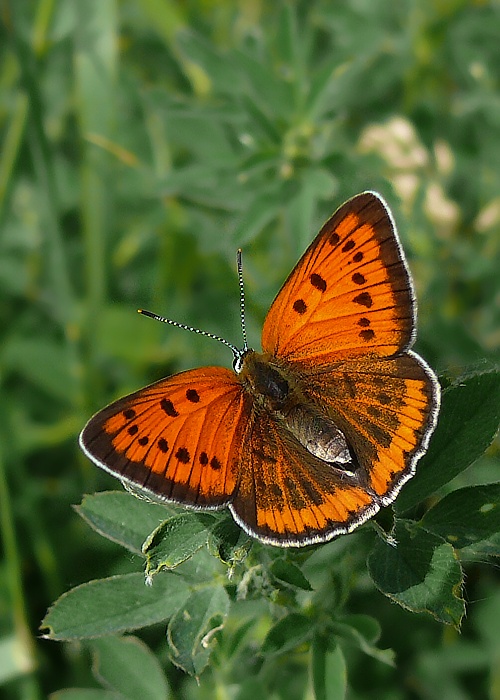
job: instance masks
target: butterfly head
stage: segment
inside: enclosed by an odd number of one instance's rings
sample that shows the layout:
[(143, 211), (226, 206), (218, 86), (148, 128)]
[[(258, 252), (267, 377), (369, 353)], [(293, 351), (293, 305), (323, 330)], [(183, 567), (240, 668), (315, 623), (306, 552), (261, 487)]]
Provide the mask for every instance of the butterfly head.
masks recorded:
[(244, 348), (240, 349), (234, 347), (232, 348), (233, 354), (233, 364), (232, 362), (233, 369), (236, 374), (240, 374), (245, 363), (245, 359), (250, 353), (254, 353), (254, 350), (245, 346)]

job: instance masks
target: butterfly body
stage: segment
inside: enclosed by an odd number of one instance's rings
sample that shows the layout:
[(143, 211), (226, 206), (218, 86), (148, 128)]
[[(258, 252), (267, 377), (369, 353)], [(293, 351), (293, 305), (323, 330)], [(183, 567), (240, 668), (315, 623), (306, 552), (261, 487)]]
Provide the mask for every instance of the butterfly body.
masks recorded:
[(412, 282), (389, 208), (378, 195), (367, 191), (348, 201), (328, 220), (281, 288), (267, 315), (262, 334), (262, 352), (234, 349), (236, 372), (215, 366), (182, 372), (120, 399), (93, 416), (80, 435), (81, 448), (96, 464), (126, 482), (160, 498), (197, 508), (229, 507), (236, 521), (250, 534), (267, 543), (288, 547), (320, 542), (350, 531), (393, 501), (403, 484), (414, 474), (417, 461), (425, 451), (436, 421), (439, 403), (439, 386), (432, 370), (411, 348), (415, 336), (416, 314)]
[(350, 459), (349, 450), (344, 436), (331, 420), (321, 412), (321, 406), (316, 406), (305, 395), (305, 377), (297, 367), (291, 373), (286, 363), (281, 363), (269, 353), (259, 354), (252, 350), (245, 354), (239, 378), (255, 409), (258, 407), (271, 417), (293, 436), (311, 453), (324, 461), (338, 465), (347, 463)]

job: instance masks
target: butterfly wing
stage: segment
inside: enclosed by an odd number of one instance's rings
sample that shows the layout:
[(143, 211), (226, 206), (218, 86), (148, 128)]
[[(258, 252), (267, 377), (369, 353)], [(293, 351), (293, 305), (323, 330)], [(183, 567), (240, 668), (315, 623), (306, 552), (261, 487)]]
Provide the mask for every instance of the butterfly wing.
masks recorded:
[(415, 320), (414, 297), (411, 280), (390, 211), (380, 197), (374, 193), (365, 192), (348, 201), (328, 220), (291, 273), (272, 304), (265, 321), (262, 336), (263, 350), (288, 361), (312, 362), (316, 365), (327, 365), (346, 358), (366, 355), (389, 356), (411, 345), (414, 335)]
[(328, 540), (335, 536), (349, 532), (358, 525), (374, 515), (379, 508), (377, 500), (352, 476), (317, 458), (302, 446), (299, 441), (268, 414), (257, 412), (244, 439), (241, 456), (241, 476), (234, 500), (229, 506), (236, 521), (251, 535), (267, 543), (282, 546), (299, 546)]
[(208, 367), (181, 373), (160, 381), (113, 403), (92, 417), (80, 434), (80, 445), (87, 456), (97, 465), (126, 482), (162, 498), (197, 507), (216, 508), (227, 504), (231, 499), (237, 484), (241, 443), (249, 408), (241, 386), (233, 372), (220, 367)]
[(426, 450), (430, 436), (435, 426), (439, 402), (439, 388), (435, 376), (423, 360), (413, 352), (409, 351), (393, 358), (347, 361), (331, 368), (326, 372), (311, 371), (305, 376), (306, 397), (312, 404), (321, 406), (323, 411), (344, 434), (359, 463), (358, 476), (381, 504), (386, 505), (393, 501), (403, 484), (414, 474), (417, 461)]

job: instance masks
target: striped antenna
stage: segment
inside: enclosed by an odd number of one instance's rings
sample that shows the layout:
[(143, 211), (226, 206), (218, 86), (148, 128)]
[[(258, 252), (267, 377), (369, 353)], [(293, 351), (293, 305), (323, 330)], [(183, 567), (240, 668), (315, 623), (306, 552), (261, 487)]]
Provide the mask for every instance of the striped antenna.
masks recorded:
[(146, 316), (158, 321), (213, 339), (221, 343), (230, 349), (233, 354), (233, 367), (236, 372), (241, 371), (243, 357), (249, 351), (247, 340), (245, 318), (245, 302), (244, 287), (242, 269), (242, 252), (240, 248), (237, 252), (237, 265), (240, 296), (240, 316), (242, 332), (244, 343), (243, 349), (240, 349), (225, 339), (217, 335), (159, 315), (150, 311), (142, 309), (138, 309), (138, 313)]
[(248, 348), (245, 317), (245, 300), (244, 285), (242, 267), (242, 250), (238, 248), (237, 255), (237, 264), (238, 278), (240, 294), (240, 318), (242, 333), (244, 344), (243, 352), (247, 352)]

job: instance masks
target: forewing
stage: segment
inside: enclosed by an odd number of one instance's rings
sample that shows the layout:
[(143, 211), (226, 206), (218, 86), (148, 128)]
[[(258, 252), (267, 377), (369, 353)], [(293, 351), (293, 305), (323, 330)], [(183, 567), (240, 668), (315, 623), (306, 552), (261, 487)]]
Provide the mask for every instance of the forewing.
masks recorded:
[(414, 333), (414, 298), (411, 281), (392, 217), (386, 203), (376, 193), (366, 192), (348, 201), (328, 220), (289, 276), (274, 301), (265, 320), (262, 336), (263, 350), (286, 360), (328, 365), (340, 359), (369, 355), (387, 357), (411, 345)]
[(241, 385), (232, 371), (217, 367), (207, 367), (178, 374), (153, 384), (110, 405), (92, 417), (80, 434), (80, 445), (89, 458), (102, 468), (123, 480), (159, 497), (197, 507), (214, 508), (228, 504), (237, 484), (242, 436), (248, 411)]

